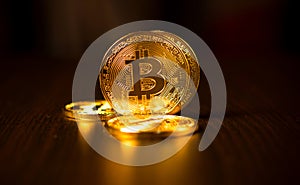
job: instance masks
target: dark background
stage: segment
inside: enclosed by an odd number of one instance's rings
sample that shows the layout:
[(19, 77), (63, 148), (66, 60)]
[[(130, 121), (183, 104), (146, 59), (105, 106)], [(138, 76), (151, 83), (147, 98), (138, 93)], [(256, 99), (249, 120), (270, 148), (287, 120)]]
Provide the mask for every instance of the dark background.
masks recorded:
[[(300, 56), (299, 3), (295, 0), (223, 0), (166, 1), (156, 0), (147, 1), (135, 0), (124, 1), (112, 0), (63, 0), (43, 1), (1, 0), (0, 5), (0, 81), (1, 85), (0, 118), (0, 184), (185, 184), (300, 184), (298, 179), (300, 162), (299, 158), (300, 136), (299, 63)], [(210, 95), (205, 77), (202, 72), (199, 91), (201, 102), (201, 118), (199, 122), (202, 129), (196, 133), (185, 149), (163, 163), (147, 167), (128, 167), (113, 163), (100, 156), (89, 147), (78, 131), (76, 123), (65, 120), (61, 110), (64, 105), (71, 101), (72, 80), (77, 63), (85, 50), (94, 40), (107, 31), (119, 25), (134, 21), (147, 19), (163, 20), (179, 24), (198, 34), (209, 46), (217, 58), (223, 71), (226, 82), (228, 103), (223, 125), (215, 141), (206, 151), (200, 153), (196, 150), (209, 114)]]
[(220, 59), (223, 55), (238, 56), (248, 56), (284, 53), (291, 54), (298, 54), (299, 48), (299, 6), (296, 0), (263, 0), (243, 1), (237, 0), (223, 1), (219, 0), (205, 1), (161, 1), (157, 0), (149, 1), (140, 1), (134, 0), (126, 1), (110, 0), (112, 1), (96, 0), (79, 1), (79, 0), (44, 1), (30, 0), (32, 1), (9, 0), (1, 2), (0, 7), (1, 17), (0, 21), (1, 29), (0, 35), (1, 43), (1, 54), (5, 56), (12, 56), (29, 54), (42, 56), (78, 59), (90, 43), (105, 32), (119, 25), (138, 20), (155, 19), (177, 23), (188, 28), (203, 38)]

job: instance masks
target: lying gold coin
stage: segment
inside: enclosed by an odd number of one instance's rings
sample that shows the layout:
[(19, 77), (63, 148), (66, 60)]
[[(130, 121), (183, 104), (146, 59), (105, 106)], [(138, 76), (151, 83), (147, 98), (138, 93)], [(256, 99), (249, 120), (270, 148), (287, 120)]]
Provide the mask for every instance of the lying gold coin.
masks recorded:
[(159, 134), (174, 133), (175, 136), (189, 134), (197, 129), (198, 125), (194, 119), (186, 117), (173, 115), (155, 115), (145, 119), (138, 119), (133, 116), (119, 116), (111, 119), (106, 122), (107, 126), (122, 133), (150, 133)]
[(65, 105), (64, 112), (67, 118), (70, 119), (77, 120), (75, 119), (86, 120), (91, 120), (91, 121), (95, 120), (95, 116), (99, 116), (100, 120), (106, 120), (110, 119), (116, 115), (115, 111), (113, 110), (108, 102), (103, 100), (98, 100), (94, 102), (89, 101), (75, 102)]

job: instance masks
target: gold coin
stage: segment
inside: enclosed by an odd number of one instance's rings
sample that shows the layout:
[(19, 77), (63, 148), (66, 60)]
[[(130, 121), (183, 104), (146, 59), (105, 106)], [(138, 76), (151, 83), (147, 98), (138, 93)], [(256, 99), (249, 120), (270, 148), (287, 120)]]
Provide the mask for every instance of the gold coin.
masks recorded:
[(98, 100), (94, 102), (89, 101), (75, 102), (65, 105), (64, 111), (65, 115), (68, 119), (75, 120), (73, 119), (88, 120), (95, 120), (95, 116), (98, 116), (102, 121), (110, 119), (114, 117), (116, 113), (115, 112), (107, 101), (102, 100)]
[(197, 89), (200, 78), (200, 69), (196, 59), (190, 47), (181, 39), (173, 34), (160, 31), (144, 31), (129, 34), (118, 40), (107, 52), (103, 59), (104, 64), (99, 75), (101, 89), (104, 97), (118, 113), (125, 115), (131, 114), (138, 115), (165, 114), (167, 113), (172, 114), (178, 112), (191, 98), (195, 92), (195, 86)]
[(133, 116), (119, 116), (111, 119), (106, 123), (109, 128), (116, 130), (122, 133), (148, 133), (163, 134), (175, 132), (174, 135), (182, 135), (189, 134), (192, 132), (196, 131), (197, 127), (198, 127), (197, 123), (194, 119), (186, 117), (173, 115), (156, 115), (146, 119), (137, 119)]

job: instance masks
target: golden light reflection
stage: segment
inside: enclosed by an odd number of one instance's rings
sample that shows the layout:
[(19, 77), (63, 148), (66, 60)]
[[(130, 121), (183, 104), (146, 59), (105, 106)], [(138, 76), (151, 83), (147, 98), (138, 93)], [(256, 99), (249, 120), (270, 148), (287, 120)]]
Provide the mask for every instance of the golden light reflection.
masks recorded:
[[(81, 134), (85, 140), (92, 146), (94, 150), (101, 153), (102, 155), (107, 156), (109, 155), (109, 159), (114, 159), (121, 160), (123, 164), (130, 164), (135, 163), (140, 160), (145, 160), (145, 158), (149, 158), (149, 155), (154, 155), (149, 150), (141, 151), (141, 147), (152, 147), (155, 152), (156, 144), (160, 145), (159, 147), (159, 153), (154, 154), (157, 156), (166, 155), (172, 151), (176, 150), (184, 145), (187, 141), (188, 135), (184, 135), (179, 137), (171, 137), (173, 132), (166, 132), (157, 134), (147, 132), (131, 133), (123, 132), (123, 130), (116, 130), (106, 126), (108, 121), (102, 121), (105, 123), (103, 124), (93, 121), (76, 120), (77, 124)], [(178, 116), (169, 116), (168, 115), (169, 119), (178, 120), (176, 121), (180, 126), (180, 120), (187, 120), (191, 119), (182, 117), (183, 118), (178, 119)], [(167, 123), (168, 128), (172, 127), (172, 123)], [(124, 126), (125, 131), (127, 131)], [(82, 146), (85, 147), (86, 145)]]
[(81, 121), (79, 122), (78, 123), (79, 127), (80, 125), (80, 130), (86, 133), (90, 133), (92, 128), (92, 127), (90, 123), (85, 121)]

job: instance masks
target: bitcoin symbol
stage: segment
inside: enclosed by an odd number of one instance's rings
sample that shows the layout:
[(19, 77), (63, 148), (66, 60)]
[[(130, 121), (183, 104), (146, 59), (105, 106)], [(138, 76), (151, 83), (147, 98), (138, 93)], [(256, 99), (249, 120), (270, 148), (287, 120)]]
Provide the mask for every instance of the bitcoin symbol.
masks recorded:
[[(121, 38), (112, 45), (103, 58), (104, 64), (99, 74), (100, 86), (104, 97), (117, 112), (123, 115), (132, 113), (135, 114), (153, 114), (159, 112), (174, 114), (180, 110), (191, 98), (195, 92), (190, 90), (192, 85), (198, 86), (200, 75), (200, 69), (191, 49), (185, 42), (171, 34), (160, 31), (151, 31), (149, 32), (141, 32), (131, 33)], [(193, 85), (189, 80), (192, 79)]]
[[(136, 60), (133, 64), (131, 60), (129, 60), (125, 61), (125, 63), (132, 66), (132, 79), (134, 83), (133, 90), (129, 91), (129, 96), (132, 97), (137, 97), (139, 101), (140, 100), (148, 99), (148, 100), (155, 95), (161, 92), (161, 91), (165, 86), (165, 81), (163, 77), (159, 72), (161, 71), (162, 66), (159, 60), (152, 58), (147, 57), (145, 58)], [(144, 50), (144, 54), (147, 53)], [(138, 57), (136, 56), (136, 58), (140, 58)]]

